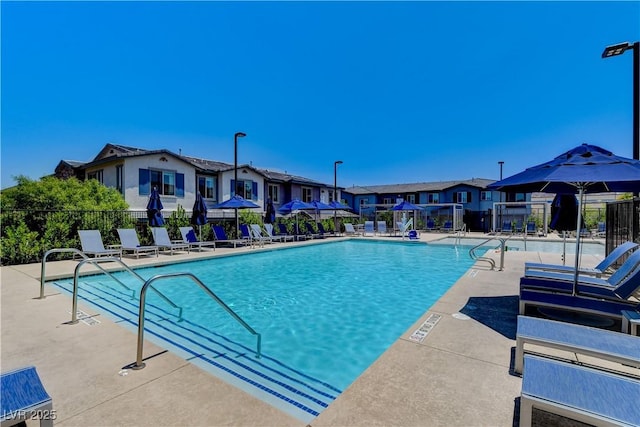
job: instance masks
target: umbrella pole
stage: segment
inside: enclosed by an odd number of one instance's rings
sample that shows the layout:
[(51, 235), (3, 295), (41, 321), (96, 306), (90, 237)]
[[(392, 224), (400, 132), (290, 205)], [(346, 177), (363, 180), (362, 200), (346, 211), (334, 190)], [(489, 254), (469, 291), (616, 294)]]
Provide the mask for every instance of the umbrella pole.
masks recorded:
[(576, 231), (577, 235), (576, 239), (575, 262), (574, 280), (573, 289), (573, 296), (577, 295), (577, 291), (579, 260), (579, 256), (580, 238), (582, 225), (581, 222), (582, 217), (581, 212), (582, 214), (583, 186), (579, 186), (578, 210), (577, 225), (577, 229)]

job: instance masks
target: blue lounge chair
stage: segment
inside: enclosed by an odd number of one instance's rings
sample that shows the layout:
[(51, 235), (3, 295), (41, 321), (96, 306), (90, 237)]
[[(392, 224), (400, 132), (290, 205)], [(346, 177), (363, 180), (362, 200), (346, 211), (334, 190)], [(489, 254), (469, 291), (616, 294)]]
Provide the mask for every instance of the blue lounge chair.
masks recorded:
[[(616, 272), (606, 279), (585, 275), (578, 275), (577, 292), (583, 295), (589, 295), (594, 297), (614, 299), (627, 299), (640, 288), (640, 251), (635, 251)], [(537, 271), (534, 276), (525, 276), (520, 279), (520, 289), (532, 289), (551, 292), (570, 293), (574, 290), (574, 274)]]
[(448, 220), (446, 221), (445, 221), (441, 229), (441, 231), (446, 232), (452, 232), (453, 230), (453, 226), (452, 221)]
[(433, 219), (428, 219), (426, 223), (426, 230), (428, 231), (432, 231), (436, 229), (436, 227), (435, 223)]
[(363, 236), (366, 236), (368, 233), (375, 236), (374, 221), (365, 221), (364, 226)]
[(168, 251), (172, 256), (174, 251), (185, 251), (189, 252), (190, 246), (191, 245), (176, 241), (172, 241), (169, 236), (166, 228), (162, 227), (151, 227), (154, 244), (161, 250)]
[(247, 244), (247, 241), (243, 239), (229, 239), (226, 234), (223, 227), (218, 225), (212, 225), (212, 228), (214, 235), (215, 240), (217, 244), (227, 244), (231, 245), (232, 244), (235, 249), (239, 245), (243, 245)]
[(242, 239), (253, 247), (254, 243), (254, 241), (253, 236), (249, 227), (247, 224), (240, 224), (239, 226), (239, 230), (241, 234), (241, 236), (240, 236)]
[(52, 400), (44, 388), (35, 368), (32, 366), (25, 367), (2, 373), (0, 376), (0, 422), (3, 427), (15, 425), (35, 416), (39, 418), (41, 427), (48, 427), (53, 426), (53, 421), (56, 417), (56, 413), (52, 408)]
[(135, 229), (117, 229), (117, 230), (121, 244), (122, 255), (126, 254), (126, 252), (130, 252), (138, 258), (142, 254), (147, 254), (154, 253), (157, 257), (159, 250), (157, 246), (141, 246)]
[(592, 236), (595, 237), (606, 237), (606, 223), (604, 222), (598, 222), (597, 224), (597, 228), (593, 230), (592, 231)]
[(622, 311), (640, 311), (640, 303), (626, 299), (600, 298), (592, 296), (576, 295), (569, 293), (555, 293), (537, 289), (522, 289), (521, 287), (519, 301), (519, 314), (525, 315), (528, 306), (553, 308), (574, 313), (579, 313), (590, 314), (620, 320), (622, 319)]
[(293, 236), (291, 236), (287, 234), (283, 234), (279, 233), (277, 235), (274, 231), (273, 224), (267, 223), (265, 223), (264, 226), (266, 232), (268, 236), (270, 236), (273, 241), (278, 241), (282, 242), (293, 241)]
[(640, 379), (555, 360), (526, 354), (524, 363), (525, 367), (523, 376), (520, 406), (520, 426), (531, 427), (533, 408), (556, 414), (592, 425), (605, 426), (635, 426), (640, 425), (640, 412), (637, 396), (640, 396)]
[[(579, 271), (580, 274), (587, 274), (599, 277), (603, 274), (629, 252), (636, 250), (640, 245), (633, 242), (624, 242), (616, 247), (606, 258), (593, 268), (581, 268)], [(575, 267), (571, 266), (560, 265), (539, 263), (533, 263), (527, 262), (525, 265), (525, 277), (531, 274), (535, 275), (534, 270), (550, 271), (570, 273), (575, 272)]]
[(324, 236), (322, 236), (314, 229), (313, 224), (309, 223), (310, 222), (305, 222), (305, 226), (307, 231), (306, 234), (309, 238), (310, 237), (314, 239), (319, 238), (324, 238)]
[(521, 374), (523, 368), (524, 346), (528, 344), (556, 349), (603, 359), (618, 363), (640, 368), (640, 337), (630, 335), (612, 331), (563, 322), (519, 315), (517, 319), (516, 346), (514, 369), (515, 373)]
[(524, 225), (522, 220), (521, 219), (517, 219), (515, 225), (514, 230), (516, 233), (520, 233), (524, 232)]
[(78, 230), (78, 232), (81, 244), (82, 252), (87, 255), (91, 255), (95, 257), (106, 256), (110, 256), (121, 257), (122, 253), (121, 249), (105, 249), (99, 230)]
[(526, 225), (526, 234), (531, 235), (535, 235), (537, 232), (537, 227), (535, 222), (529, 221)]
[(335, 236), (336, 234), (337, 233), (333, 232), (330, 233), (326, 231), (322, 223), (321, 222), (317, 222), (318, 233), (323, 237), (331, 236)]
[(212, 247), (215, 251), (215, 241), (201, 241), (197, 239), (194, 229), (190, 225), (186, 227), (179, 227), (184, 243), (189, 245), (189, 249), (194, 249), (196, 248), (200, 251), (202, 251), (203, 247)]
[(513, 229), (511, 221), (504, 221), (502, 226), (501, 233), (504, 234), (511, 234), (513, 233)]

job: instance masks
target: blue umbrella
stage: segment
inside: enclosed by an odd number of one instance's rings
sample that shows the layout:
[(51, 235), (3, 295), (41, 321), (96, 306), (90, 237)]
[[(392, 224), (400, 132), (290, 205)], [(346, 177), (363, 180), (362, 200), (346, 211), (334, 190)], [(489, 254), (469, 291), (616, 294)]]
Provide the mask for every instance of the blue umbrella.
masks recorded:
[(329, 205), (332, 209), (339, 210), (351, 210), (351, 208), (347, 205), (345, 205), (339, 202), (334, 200), (335, 201), (330, 202)]
[(400, 203), (395, 205), (390, 209), (393, 211), (411, 211), (422, 210), (422, 208), (407, 201), (403, 201)]
[(517, 174), (491, 184), (488, 188), (502, 191), (523, 192), (527, 193), (536, 192), (578, 194), (578, 204), (576, 226), (576, 251), (573, 295), (576, 294), (578, 277), (581, 221), (582, 201), (584, 193), (615, 192), (637, 192), (640, 187), (640, 160), (626, 158), (615, 155), (611, 152), (600, 147), (588, 144), (582, 144), (558, 156), (550, 161), (527, 169)]
[(164, 225), (164, 220), (161, 211), (163, 208), (157, 188), (154, 187), (151, 192), (147, 206), (147, 214), (150, 226), (155, 227), (160, 227)]
[(195, 225), (199, 225), (199, 226), (207, 224), (207, 207), (204, 199), (198, 191), (196, 198), (192, 211), (191, 224)]
[(303, 202), (298, 199), (294, 199), (289, 202), (281, 206), (278, 210), (278, 212), (284, 215), (289, 214), (296, 211), (303, 210), (308, 210), (315, 209), (313, 205), (309, 203)]
[(248, 200), (247, 200), (240, 196), (236, 195), (227, 200), (216, 205), (211, 208), (214, 209), (234, 209), (255, 208), (259, 208), (260, 206)]
[(315, 200), (309, 203), (309, 204), (313, 206), (313, 210), (315, 210), (316, 214), (316, 222), (318, 219), (318, 214), (320, 210), (334, 210), (334, 208), (329, 205), (322, 202), (318, 200)]

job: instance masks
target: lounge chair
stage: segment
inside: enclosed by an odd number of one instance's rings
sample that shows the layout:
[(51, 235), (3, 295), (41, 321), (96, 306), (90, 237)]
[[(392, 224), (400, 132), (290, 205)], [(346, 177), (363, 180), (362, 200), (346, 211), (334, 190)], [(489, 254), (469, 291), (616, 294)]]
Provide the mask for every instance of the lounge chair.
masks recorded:
[[(591, 275), (598, 277), (605, 273), (624, 256), (628, 253), (637, 249), (640, 245), (633, 242), (624, 242), (616, 247), (606, 258), (593, 268), (580, 268), (579, 273)], [(539, 263), (533, 263), (527, 262), (525, 265), (525, 276), (528, 276), (531, 271), (536, 270), (550, 271), (570, 273), (575, 272), (575, 267), (571, 266), (560, 265)]]
[(248, 242), (244, 239), (229, 239), (226, 234), (223, 227), (218, 225), (212, 225), (212, 228), (214, 235), (215, 240), (217, 244), (227, 244), (231, 245), (232, 244), (235, 249), (239, 245), (244, 245)]
[(454, 231), (452, 221), (448, 220), (444, 222), (444, 223), (440, 230), (444, 232), (450, 232)]
[(278, 223), (279, 235), (281, 235), (290, 236), (292, 240), (296, 240), (297, 241), (303, 238), (306, 240), (307, 236), (302, 234), (290, 234), (285, 223)]
[(311, 239), (325, 238), (319, 233), (318, 233), (311, 223), (307, 222), (305, 222), (305, 226), (307, 231), (306, 234), (307, 236), (313, 238)]
[(186, 227), (179, 227), (183, 239), (183, 243), (189, 244), (189, 249), (194, 249), (196, 248), (200, 251), (202, 251), (203, 247), (212, 247), (215, 251), (215, 241), (199, 241), (192, 226), (188, 226)]
[(53, 421), (56, 417), (52, 404), (52, 400), (44, 388), (44, 387), (34, 366), (28, 366), (5, 372), (0, 375), (0, 422), (2, 427), (11, 426), (22, 423), (35, 416), (39, 417), (41, 427), (48, 427), (53, 426)]
[(517, 319), (516, 346), (514, 369), (515, 373), (521, 374), (523, 368), (524, 346), (528, 344), (556, 349), (603, 359), (640, 368), (640, 338), (627, 334), (563, 322), (519, 315)]
[(536, 235), (537, 233), (537, 227), (535, 222), (529, 221), (526, 225), (526, 234), (529, 235)]
[(536, 307), (543, 307), (561, 310), (573, 313), (590, 314), (610, 318), (616, 320), (622, 320), (622, 311), (640, 311), (640, 303), (626, 299), (602, 298), (585, 295), (574, 295), (567, 293), (550, 292), (545, 290), (521, 288), (519, 302), (519, 314), (526, 314), (527, 307), (531, 306)]
[(514, 230), (515, 233), (522, 233), (525, 231), (523, 222), (521, 219), (517, 219), (515, 223)]
[(252, 236), (253, 240), (263, 244), (266, 243), (273, 243), (274, 241), (271, 237), (265, 234), (259, 224), (252, 224), (250, 225), (250, 229)]
[(327, 232), (321, 222), (317, 222), (317, 226), (318, 232), (319, 233), (321, 237), (336, 236), (336, 233), (334, 232)]
[(268, 236), (270, 236), (272, 240), (277, 241), (285, 242), (289, 241), (293, 241), (294, 237), (287, 234), (276, 234), (274, 230), (273, 224), (269, 223), (265, 223), (264, 226), (266, 232)]
[[(608, 278), (600, 278), (587, 275), (578, 275), (577, 292), (581, 294), (599, 298), (620, 299), (627, 299), (635, 292), (640, 289), (640, 251), (636, 251), (626, 260), (620, 268)], [(550, 292), (572, 293), (574, 288), (574, 273), (560, 273), (541, 271), (536, 271), (535, 275), (525, 276), (520, 279), (520, 289), (533, 289)]]
[(190, 245), (180, 242), (176, 241), (172, 241), (169, 236), (166, 228), (162, 227), (151, 227), (153, 239), (156, 246), (161, 250), (167, 251), (167, 249), (172, 256), (174, 251), (185, 251), (189, 252)]
[(141, 246), (135, 229), (117, 229), (117, 230), (121, 244), (122, 254), (124, 255), (128, 252), (130, 252), (138, 258), (142, 254), (147, 254), (154, 253), (157, 257), (159, 249), (157, 246)]
[(501, 233), (504, 234), (513, 234), (513, 229), (511, 221), (504, 221), (502, 226)]
[(533, 408), (556, 414), (592, 425), (605, 426), (627, 426), (640, 425), (640, 413), (637, 396), (640, 396), (640, 379), (551, 359), (526, 354), (524, 363), (525, 367), (522, 383), (520, 407), (520, 426), (531, 427)]
[(428, 219), (426, 223), (426, 230), (429, 231), (433, 231), (437, 228), (435, 223), (434, 220), (430, 219)]
[(344, 223), (345, 230), (345, 234), (348, 235), (360, 235), (360, 233), (356, 231), (352, 223)]
[(241, 234), (241, 238), (244, 240), (253, 247), (254, 245), (254, 241), (253, 234), (247, 224), (240, 224), (239, 226), (239, 230)]
[(387, 226), (385, 221), (377, 221), (377, 231), (379, 235), (385, 234), (389, 235), (389, 233), (387, 229)]
[(606, 237), (606, 223), (604, 222), (598, 222), (597, 224), (597, 228), (593, 230), (591, 230), (593, 238), (594, 237)]
[(106, 256), (115, 256), (120, 258), (122, 255), (122, 249), (105, 249), (99, 230), (78, 230), (80, 240), (83, 254), (90, 255), (95, 257)]
[(375, 235), (374, 222), (375, 221), (365, 221), (364, 226), (363, 236), (366, 236), (369, 232), (371, 235)]

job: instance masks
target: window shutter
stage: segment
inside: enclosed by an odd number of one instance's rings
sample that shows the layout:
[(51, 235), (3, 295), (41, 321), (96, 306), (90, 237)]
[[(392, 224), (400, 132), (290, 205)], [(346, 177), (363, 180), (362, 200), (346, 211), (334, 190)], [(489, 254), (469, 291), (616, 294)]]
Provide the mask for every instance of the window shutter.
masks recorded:
[(252, 199), (254, 200), (258, 200), (258, 183), (252, 181)]
[(470, 203), (472, 202), (472, 194), (471, 192), (467, 192), (467, 202)]
[(139, 195), (149, 195), (150, 193), (150, 171), (147, 169), (139, 169)]
[(176, 173), (176, 196), (179, 197), (184, 197), (185, 192), (184, 189), (184, 174), (178, 173)]
[(230, 197), (236, 196), (235, 195), (235, 181), (236, 180), (232, 179), (230, 181)]

